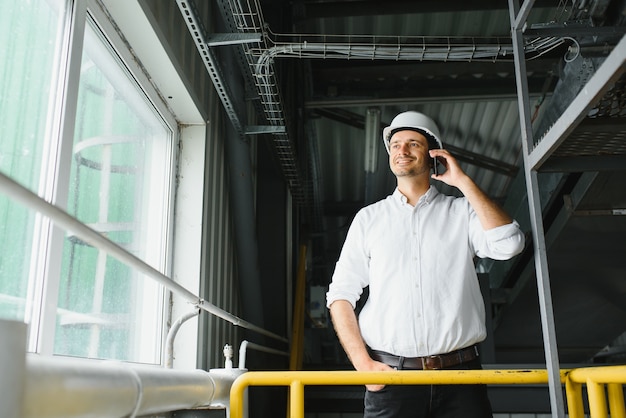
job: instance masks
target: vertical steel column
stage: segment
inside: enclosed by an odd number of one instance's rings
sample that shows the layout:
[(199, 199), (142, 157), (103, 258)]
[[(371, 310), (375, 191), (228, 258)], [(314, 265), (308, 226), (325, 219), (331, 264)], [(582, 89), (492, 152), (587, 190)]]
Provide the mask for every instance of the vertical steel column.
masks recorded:
[(516, 75), (522, 144), (527, 191), (531, 225), (533, 233), (534, 254), (545, 355), (549, 379), (549, 387), (552, 416), (560, 418), (565, 417), (563, 395), (561, 385), (555, 328), (547, 260), (547, 255), (543, 225), (537, 171), (532, 168), (529, 161), (529, 156), (534, 142), (530, 116), (529, 97), (525, 58), (523, 32), (528, 14), (535, 0), (526, 0), (520, 10), (517, 0), (509, 0), (509, 6)]

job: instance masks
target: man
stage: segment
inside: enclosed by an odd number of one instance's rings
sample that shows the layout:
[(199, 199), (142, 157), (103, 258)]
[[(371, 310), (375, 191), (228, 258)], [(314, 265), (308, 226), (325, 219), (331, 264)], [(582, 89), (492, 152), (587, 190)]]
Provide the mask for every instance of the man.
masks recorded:
[[(517, 224), (466, 175), (454, 157), (442, 147), (438, 128), (432, 120), (421, 113), (411, 111), (399, 114), (383, 132), (383, 139), (389, 155), (389, 165), (397, 180), (397, 187), (392, 196), (359, 210), (350, 227), (327, 294), (327, 303), (337, 335), (355, 369), (359, 371), (381, 371), (399, 369), (475, 369), (481, 367), (476, 345), (486, 337), (484, 305), (473, 261), (475, 256), (506, 260), (521, 252), (525, 239)], [(364, 417), (490, 417), (491, 410), (485, 385), (441, 385), (395, 386), (367, 385)], [(430, 183), (431, 177), (461, 190), (464, 197), (458, 198), (442, 195)], [(369, 285), (369, 296), (357, 320), (354, 309), (363, 291)], [(438, 162), (445, 167), (444, 173), (430, 174)]]

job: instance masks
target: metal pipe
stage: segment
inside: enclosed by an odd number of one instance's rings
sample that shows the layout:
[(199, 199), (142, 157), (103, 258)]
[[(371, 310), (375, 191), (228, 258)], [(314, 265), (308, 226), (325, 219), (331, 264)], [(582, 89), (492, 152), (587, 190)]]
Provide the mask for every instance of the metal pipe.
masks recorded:
[[(66, 418), (92, 416), (105, 417), (122, 417), (162, 413), (177, 410), (211, 406), (216, 407), (224, 407), (224, 397), (228, 398), (231, 385), (242, 372), (237, 370), (225, 373), (218, 370), (209, 372), (201, 370), (183, 371), (147, 366), (141, 366), (119, 362), (57, 357), (46, 357), (33, 354), (26, 357), (26, 382), (21, 414), (12, 416), (47, 418)], [(3, 402), (3, 413), (7, 411)]]
[(200, 298), (173, 280), (124, 249), (98, 232), (92, 229), (60, 208), (48, 202), (0, 171), (0, 190), (8, 196), (27, 207), (38, 211), (49, 218), (58, 226), (72, 233), (85, 242), (93, 247), (106, 252), (120, 261), (136, 269), (164, 286), (171, 291), (176, 293), (196, 306), (235, 325), (248, 329), (284, 342), (289, 340), (250, 323), (232, 314), (227, 312)]
[(230, 369), (221, 368), (217, 369), (210, 369), (209, 373), (213, 379), (222, 383), (216, 386), (211, 404), (211, 407), (224, 408), (227, 410), (227, 417), (231, 415), (229, 414), (230, 408), (230, 390), (233, 384), (238, 377), (247, 372), (248, 371), (234, 368)]
[(7, 195), (25, 206), (36, 210), (48, 217), (57, 225), (72, 233), (91, 246), (104, 251), (130, 266), (145, 274), (169, 289), (176, 292), (193, 304), (200, 304), (200, 299), (195, 295), (185, 288), (121, 247), (98, 232), (92, 229), (60, 208), (48, 202), (4, 174), (0, 172), (0, 189)]
[(128, 416), (135, 411), (140, 400), (140, 381), (133, 371), (116, 363), (107, 363), (90, 360), (79, 361), (75, 359), (47, 357), (29, 354), (27, 361), (26, 387), (23, 404), (23, 417), (67, 418), (85, 416), (96, 412), (101, 417), (117, 417)]
[(246, 362), (247, 348), (249, 347), (258, 351), (261, 351), (278, 355), (289, 356), (289, 352), (278, 350), (260, 345), (259, 344), (251, 343), (245, 340), (240, 343), (239, 358), (239, 362), (238, 367), (241, 371), (246, 369)]
[(174, 341), (180, 327), (188, 320), (198, 315), (202, 311), (198, 308), (194, 309), (194, 310), (187, 313), (182, 316), (177, 320), (172, 325), (168, 333), (166, 340), (166, 353), (165, 368), (172, 368), (173, 364), (174, 353)]

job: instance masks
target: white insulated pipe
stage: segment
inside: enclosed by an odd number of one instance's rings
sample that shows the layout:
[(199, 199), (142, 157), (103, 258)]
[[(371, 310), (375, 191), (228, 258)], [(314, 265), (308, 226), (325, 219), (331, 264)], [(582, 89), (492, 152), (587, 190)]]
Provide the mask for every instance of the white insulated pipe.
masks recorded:
[(174, 341), (177, 334), (179, 330), (183, 323), (194, 317), (199, 315), (200, 309), (198, 308), (185, 314), (173, 323), (167, 335), (166, 341), (165, 368), (173, 368), (174, 352)]
[(142, 365), (135, 365), (121, 362), (59, 357), (47, 357), (31, 354), (26, 357), (26, 374), (24, 395), (20, 417), (27, 418), (85, 418), (89, 417), (110, 418), (131, 417), (211, 406), (222, 408), (228, 406), (228, 395), (233, 382), (243, 371), (235, 369), (224, 372), (219, 369), (209, 372), (201, 370), (182, 371)]
[(98, 416), (102, 418), (132, 416), (141, 400), (141, 384), (138, 376), (131, 370), (113, 362), (106, 364), (94, 361), (29, 355), (27, 359), (27, 368), (26, 387), (23, 406), (23, 417), (45, 417), (50, 418)]
[(0, 320), (0, 415), (8, 417), (20, 417), (23, 415), (21, 411), (25, 384), (25, 374), (26, 369), (25, 358), (27, 335), (27, 328), (26, 324), (20, 322), (4, 320)]

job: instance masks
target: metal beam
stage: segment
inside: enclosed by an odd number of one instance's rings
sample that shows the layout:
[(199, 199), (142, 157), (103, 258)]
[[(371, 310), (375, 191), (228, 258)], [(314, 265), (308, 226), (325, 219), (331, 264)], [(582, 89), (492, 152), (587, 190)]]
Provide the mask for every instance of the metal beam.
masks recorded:
[[(548, 269), (547, 255), (537, 174), (529, 162), (529, 150), (533, 140), (533, 135), (531, 119), (523, 34), (522, 29), (526, 22), (519, 19), (527, 10), (519, 11), (517, 0), (509, 0), (509, 7), (516, 73), (516, 82), (518, 93), (518, 103), (520, 118), (521, 136), (530, 218), (533, 235), (533, 242), (535, 253), (535, 269), (537, 281), (546, 364), (548, 375), (551, 411), (554, 418), (565, 418), (565, 411), (563, 393), (561, 385), (560, 372), (554, 316)], [(525, 5), (533, 5), (528, 0)]]
[(221, 33), (219, 34), (212, 34), (206, 36), (207, 46), (212, 47), (216, 46), (237, 45), (247, 43), (261, 42), (261, 34), (253, 33)]
[[(491, 0), (448, 0), (444, 2), (422, 1), (382, 1), (376, 0), (334, 1), (306, 0), (303, 3), (305, 19), (316, 19), (330, 17), (365, 16), (378, 15), (405, 14), (410, 13), (419, 14), (443, 12), (448, 13), (483, 10), (483, 11), (500, 10), (505, 11), (505, 3)], [(537, 0), (537, 6), (546, 7), (554, 7), (554, 2), (547, 0)]]
[(536, 0), (525, 0), (522, 5), (522, 6), (517, 13), (515, 20), (512, 25), (512, 31), (524, 31), (526, 25), (527, 19), (534, 4)]
[(600, 36), (605, 37), (609, 36), (624, 35), (626, 32), (626, 27), (620, 26), (602, 26), (604, 27), (591, 26), (587, 24), (579, 24), (574, 23), (566, 25), (561, 24), (537, 25), (532, 26), (524, 31), (524, 37), (546, 37), (550, 36), (567, 37), (571, 37), (573, 33), (578, 38), (586, 36)]
[(566, 173), (592, 171), (612, 171), (623, 170), (626, 166), (626, 155), (620, 155), (610, 156), (587, 156), (565, 157), (551, 157), (546, 163), (541, 166), (541, 172), (553, 172)]
[(580, 92), (548, 132), (534, 148), (529, 155), (530, 168), (537, 171), (558, 148), (561, 143), (571, 134), (582, 120), (587, 116), (588, 112), (596, 103), (599, 98), (606, 92), (625, 70), (624, 64), (626, 60), (626, 36), (624, 36)]
[[(346, 99), (310, 100), (305, 102), (303, 106), (307, 109), (356, 107), (361, 106), (398, 106), (424, 104), (455, 102), (463, 101), (468, 103), (473, 102), (506, 101), (514, 100), (518, 97), (513, 93), (511, 94), (473, 95), (465, 95), (461, 96), (457, 95), (445, 96), (427, 96), (399, 98), (376, 98)], [(531, 96), (531, 99), (539, 97), (539, 95)]]
[(251, 125), (245, 127), (244, 132), (245, 135), (269, 134), (286, 134), (286, 126), (260, 125)]
[(205, 28), (201, 20), (198, 16), (194, 2), (191, 0), (175, 0), (178, 6), (184, 20), (193, 39), (200, 56), (215, 87), (217, 93), (231, 122), (237, 131), (242, 134), (244, 125), (242, 121), (243, 117), (240, 109), (241, 105), (238, 101), (234, 100), (228, 84), (224, 82), (223, 72), (219, 63), (210, 48), (207, 47), (208, 41)]

